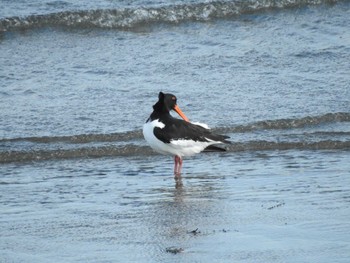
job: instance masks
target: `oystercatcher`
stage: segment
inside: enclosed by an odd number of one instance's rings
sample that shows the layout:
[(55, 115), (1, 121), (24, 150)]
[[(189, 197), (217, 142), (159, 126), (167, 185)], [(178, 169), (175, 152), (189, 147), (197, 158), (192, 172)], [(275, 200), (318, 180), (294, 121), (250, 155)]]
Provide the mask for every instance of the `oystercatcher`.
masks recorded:
[[(143, 127), (143, 135), (146, 140), (154, 150), (162, 154), (175, 155), (175, 161), (174, 172), (175, 176), (180, 176), (184, 156), (190, 156), (202, 151), (207, 147), (211, 145), (230, 142), (226, 140), (228, 136), (214, 134), (210, 132), (210, 130), (200, 125), (189, 122), (189, 120), (177, 105), (177, 99), (175, 95), (171, 94), (166, 94), (159, 92), (158, 101), (153, 107), (153, 112), (147, 120)], [(183, 119), (183, 120), (175, 118), (170, 115), (171, 110), (176, 111)]]

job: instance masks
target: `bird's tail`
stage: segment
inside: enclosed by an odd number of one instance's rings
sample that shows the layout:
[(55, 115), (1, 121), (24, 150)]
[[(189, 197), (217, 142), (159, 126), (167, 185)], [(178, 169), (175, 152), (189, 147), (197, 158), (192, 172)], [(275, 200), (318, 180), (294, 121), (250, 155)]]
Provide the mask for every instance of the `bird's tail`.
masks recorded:
[(225, 152), (226, 150), (226, 148), (221, 144), (213, 144), (215, 145), (211, 145), (204, 149), (204, 152)]

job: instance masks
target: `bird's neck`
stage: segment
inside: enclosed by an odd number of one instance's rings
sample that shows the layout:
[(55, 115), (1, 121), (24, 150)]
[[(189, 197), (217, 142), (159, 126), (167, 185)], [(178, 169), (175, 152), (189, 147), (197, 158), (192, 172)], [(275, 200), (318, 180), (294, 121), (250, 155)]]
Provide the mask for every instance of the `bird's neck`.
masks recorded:
[(165, 105), (165, 103), (158, 101), (157, 103), (153, 105), (154, 112), (157, 112), (161, 114), (169, 114), (170, 109)]
[(154, 110), (151, 115), (151, 117), (150, 115), (151, 120), (159, 119), (163, 119), (167, 118), (171, 116), (169, 112), (170, 111), (162, 111)]

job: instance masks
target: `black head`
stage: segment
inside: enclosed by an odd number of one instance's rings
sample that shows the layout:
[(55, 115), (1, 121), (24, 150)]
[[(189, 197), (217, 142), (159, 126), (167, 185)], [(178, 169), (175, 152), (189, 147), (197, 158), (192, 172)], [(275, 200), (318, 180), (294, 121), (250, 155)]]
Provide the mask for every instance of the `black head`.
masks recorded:
[(159, 99), (157, 103), (154, 105), (153, 106), (154, 111), (160, 113), (168, 113), (172, 110), (176, 111), (185, 121), (189, 121), (187, 117), (185, 115), (177, 105), (177, 99), (175, 95), (168, 93), (166, 93), (160, 92), (158, 96)]
[(154, 110), (156, 110), (162, 112), (168, 112), (175, 109), (176, 103), (177, 103), (177, 99), (175, 95), (169, 93), (165, 94), (162, 92), (160, 92), (158, 96), (158, 102), (153, 106)]

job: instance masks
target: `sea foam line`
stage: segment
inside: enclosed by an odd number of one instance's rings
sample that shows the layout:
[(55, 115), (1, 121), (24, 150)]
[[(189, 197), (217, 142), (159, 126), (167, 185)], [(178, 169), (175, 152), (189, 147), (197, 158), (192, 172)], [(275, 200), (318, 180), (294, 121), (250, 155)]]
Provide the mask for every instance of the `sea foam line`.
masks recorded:
[(131, 29), (151, 24), (162, 23), (170, 23), (175, 24), (188, 21), (207, 21), (215, 19), (226, 18), (249, 13), (255, 13), (270, 9), (282, 9), (310, 5), (334, 3), (339, 2), (336, 0), (282, 0), (278, 1), (274, 0), (242, 0), (238, 1), (214, 1), (202, 3), (197, 3), (177, 5), (169, 5), (157, 7), (139, 7), (133, 8), (111, 9), (84, 10), (76, 11), (68, 11), (39, 15), (32, 15), (24, 17), (11, 17), (0, 19), (0, 31), (7, 31), (25, 29), (31, 29), (43, 27), (54, 27), (85, 28), (87, 27), (113, 29)]

